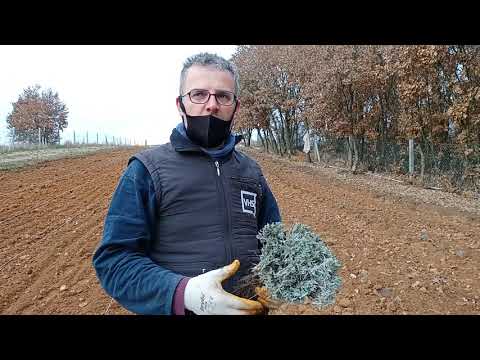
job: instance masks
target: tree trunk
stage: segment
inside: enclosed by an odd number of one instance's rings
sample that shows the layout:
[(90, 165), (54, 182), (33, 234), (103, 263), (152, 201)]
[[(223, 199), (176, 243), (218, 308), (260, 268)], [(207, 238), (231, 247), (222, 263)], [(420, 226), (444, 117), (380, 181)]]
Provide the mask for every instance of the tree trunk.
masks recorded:
[(269, 153), (274, 150), (273, 149), (270, 140), (269, 141), (267, 130), (263, 129), (263, 135), (266, 149), (267, 153)]
[(250, 147), (251, 141), (252, 131), (253, 130), (249, 128), (245, 130), (244, 141), (245, 139), (245, 146)]
[(357, 140), (354, 135), (349, 135), (348, 139), (349, 147), (348, 157), (350, 170), (355, 173), (357, 169), (359, 159), (358, 152)]
[[(275, 149), (277, 152), (276, 153), (283, 157), (285, 144), (284, 141), (284, 135), (283, 126), (280, 126), (280, 129), (279, 129), (276, 121), (275, 120), (271, 123), (273, 123), (273, 129), (269, 128), (270, 133)], [(274, 135), (274, 130), (277, 135), (278, 142), (275, 138)]]
[(267, 129), (268, 133), (266, 134), (270, 135), (268, 137), (270, 141), (272, 149), (273, 149), (274, 153), (282, 155), (281, 154), (280, 146), (276, 141), (272, 131), (270, 128)]
[(296, 151), (298, 147), (301, 142), (301, 137), (298, 130), (298, 123), (294, 122), (292, 126), (292, 132), (291, 130), (292, 138), (292, 147), (293, 153), (296, 153)]
[(287, 117), (279, 110), (278, 111), (280, 116), (281, 124), (281, 130), (282, 140), (284, 147), (284, 151), (288, 156), (290, 158), (292, 154), (291, 147), (291, 134)]
[(283, 156), (283, 153), (286, 152), (286, 144), (285, 133), (285, 129), (283, 125), (280, 127), (280, 131), (279, 144), (280, 155)]
[(268, 133), (266, 132), (268, 131), (264, 130), (264, 137), (266, 149), (267, 152), (270, 153), (272, 152), (275, 153), (275, 148), (274, 150), (273, 145)]
[(358, 157), (360, 162), (365, 162), (365, 149), (366, 145), (365, 138), (362, 136), (358, 141), (361, 143), (357, 145), (358, 153)]
[(300, 137), (298, 133), (298, 125), (297, 123), (293, 121), (292, 123), (292, 127), (290, 132), (291, 136), (291, 142), (290, 140), (291, 147), (291, 151), (293, 156), (297, 151), (297, 148), (300, 142)]
[(305, 156), (306, 162), (311, 163), (312, 163), (312, 159), (311, 158), (310, 152), (306, 152), (308, 153), (305, 153)]
[(262, 146), (265, 149), (263, 150), (268, 152), (268, 150), (266, 146), (266, 143), (265, 143), (263, 138), (261, 134), (261, 131), (258, 127), (256, 128), (259, 139), (260, 138)]
[(356, 173), (357, 168), (359, 160), (358, 148), (357, 143), (357, 139), (354, 137), (352, 137), (353, 147), (353, 157), (352, 172), (355, 173)]
[(285, 143), (286, 153), (287, 153), (289, 158), (290, 158), (292, 154), (293, 156), (292, 147), (291, 135), (292, 136), (291, 130), (287, 121), (287, 119), (285, 119)]
[(381, 135), (379, 140), (378, 140), (380, 144), (379, 149), (380, 147), (379, 152), (381, 155), (381, 163), (382, 163), (385, 170), (386, 170), (387, 166), (386, 151), (386, 136), (387, 130), (386, 126), (387, 122), (386, 121), (386, 116), (385, 109), (386, 103), (384, 106), (384, 100), (383, 96), (381, 97), (380, 98), (380, 103), (381, 113), (380, 120), (381, 122), (380, 127)]
[(352, 168), (353, 162), (353, 158), (352, 154), (353, 150), (353, 146), (352, 135), (349, 135), (348, 140), (348, 147), (347, 160), (347, 164), (350, 169)]

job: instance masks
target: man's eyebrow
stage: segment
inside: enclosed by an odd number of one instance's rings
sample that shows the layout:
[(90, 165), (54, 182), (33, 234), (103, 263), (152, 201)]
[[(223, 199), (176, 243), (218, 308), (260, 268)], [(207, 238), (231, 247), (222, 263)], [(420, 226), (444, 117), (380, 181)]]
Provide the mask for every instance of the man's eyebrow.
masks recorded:
[(219, 89), (214, 88), (210, 90), (209, 89), (201, 88), (193, 88), (190, 90), (188, 91), (197, 90), (203, 90), (208, 91), (212, 92), (210, 91), (221, 92), (225, 92), (234, 93), (234, 91), (233, 90)]

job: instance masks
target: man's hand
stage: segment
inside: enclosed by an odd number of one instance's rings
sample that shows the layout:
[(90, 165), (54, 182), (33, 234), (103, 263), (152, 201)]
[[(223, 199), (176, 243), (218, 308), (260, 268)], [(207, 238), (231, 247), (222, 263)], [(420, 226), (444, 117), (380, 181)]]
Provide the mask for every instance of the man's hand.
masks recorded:
[(213, 270), (190, 279), (187, 284), (185, 289), (184, 298), (185, 308), (193, 312), (198, 315), (202, 314), (215, 315), (252, 315), (264, 313), (262, 304), (256, 301), (245, 299), (226, 292), (222, 287), (221, 283), (236, 273), (240, 265), (239, 261), (235, 259), (231, 264), (219, 269)]
[(274, 310), (279, 308), (282, 302), (272, 299), (270, 295), (265, 287), (256, 287), (255, 290), (256, 295), (258, 296), (258, 300), (265, 308), (266, 309), (270, 310)]

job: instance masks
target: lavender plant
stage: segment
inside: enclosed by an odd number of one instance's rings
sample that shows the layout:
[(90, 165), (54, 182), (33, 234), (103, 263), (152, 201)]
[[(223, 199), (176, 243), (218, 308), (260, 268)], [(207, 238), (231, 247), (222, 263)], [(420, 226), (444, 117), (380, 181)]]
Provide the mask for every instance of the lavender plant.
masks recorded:
[(286, 232), (282, 223), (273, 223), (265, 226), (257, 236), (263, 245), (259, 263), (252, 270), (254, 274), (258, 276), (269, 292), (273, 299), (295, 303), (303, 302), (306, 297), (310, 298), (313, 304), (320, 306), (325, 306), (334, 302), (336, 292), (341, 284), (341, 278), (336, 274), (341, 265), (339, 261), (317, 234), (304, 224), (295, 224), (290, 231)]

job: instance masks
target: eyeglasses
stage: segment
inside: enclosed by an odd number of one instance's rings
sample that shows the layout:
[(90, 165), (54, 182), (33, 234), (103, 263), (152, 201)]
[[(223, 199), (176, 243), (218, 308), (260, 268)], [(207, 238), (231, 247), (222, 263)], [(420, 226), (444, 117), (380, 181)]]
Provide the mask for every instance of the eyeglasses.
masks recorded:
[(203, 104), (207, 103), (212, 95), (214, 96), (218, 104), (225, 106), (231, 106), (236, 100), (236, 96), (232, 92), (226, 91), (218, 91), (214, 94), (209, 92), (208, 90), (202, 89), (194, 89), (189, 92), (181, 96), (183, 97), (188, 95), (192, 103), (199, 104)]

